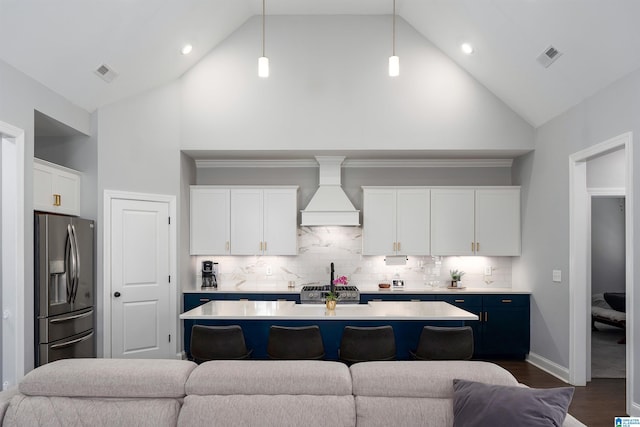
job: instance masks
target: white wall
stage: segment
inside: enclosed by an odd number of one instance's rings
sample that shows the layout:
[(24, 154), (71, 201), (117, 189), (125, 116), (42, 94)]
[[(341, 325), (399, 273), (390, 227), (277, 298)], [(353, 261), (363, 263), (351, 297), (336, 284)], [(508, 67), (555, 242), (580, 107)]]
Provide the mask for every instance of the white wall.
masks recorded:
[[(180, 170), (181, 160), (179, 146), (180, 109), (179, 96), (179, 84), (172, 83), (99, 109), (95, 114), (98, 139), (98, 182), (97, 189), (100, 196), (98, 203), (97, 250), (98, 267), (97, 271), (98, 319), (98, 355), (104, 354), (102, 320), (104, 315), (103, 252), (103, 198), (104, 190), (114, 190), (175, 196), (180, 207), (181, 179)], [(176, 222), (180, 224), (180, 209)]]
[(625, 199), (610, 197), (593, 197), (592, 204), (591, 224), (592, 228), (591, 241), (591, 260), (592, 266), (591, 270), (592, 294), (608, 292), (625, 292)]
[(37, 110), (88, 135), (91, 130), (89, 113), (73, 104), (54, 92), (0, 60), (0, 120), (25, 131), (24, 164), (24, 204), (24, 251), (25, 305), (23, 312), (25, 329), (24, 345), (25, 349), (25, 370), (29, 371), (34, 367), (33, 338), (34, 323), (33, 296), (33, 196), (32, 189), (33, 185), (34, 121), (34, 110)]
[(404, 21), (398, 18), (397, 52), (401, 62), (401, 75), (396, 78), (389, 78), (387, 64), (391, 48), (389, 16), (268, 16), (266, 54), (270, 59), (270, 78), (257, 78), (257, 59), (261, 54), (261, 21), (258, 16), (250, 19), (183, 76), (183, 120), (181, 143), (182, 149), (259, 150), (380, 149), (384, 150), (433, 149), (506, 149), (529, 150), (533, 147), (533, 128)]
[[(513, 169), (514, 185), (522, 185), (522, 256), (514, 261), (514, 282), (533, 291), (531, 318), (531, 351), (562, 367), (569, 367), (569, 288), (568, 283), (569, 261), (569, 168), (568, 155), (629, 131), (638, 139), (640, 130), (640, 70), (627, 76), (537, 129), (535, 140), (535, 151), (516, 160)], [(640, 336), (634, 336), (635, 366), (640, 366)], [(634, 185), (634, 209), (640, 209), (640, 199), (637, 195), (640, 177), (636, 174)], [(563, 280), (560, 284), (551, 282), (552, 269), (560, 269), (563, 273)], [(637, 370), (632, 380), (635, 396), (640, 395), (640, 374)], [(640, 150), (634, 150), (633, 165), (640, 165)], [(635, 251), (640, 251), (640, 235), (636, 234), (633, 244)], [(640, 318), (635, 316), (634, 333), (640, 335)], [(640, 272), (637, 268), (634, 275), (634, 283), (640, 283)], [(634, 229), (640, 229), (640, 216), (634, 219)], [(640, 294), (630, 304), (636, 307), (640, 306)]]

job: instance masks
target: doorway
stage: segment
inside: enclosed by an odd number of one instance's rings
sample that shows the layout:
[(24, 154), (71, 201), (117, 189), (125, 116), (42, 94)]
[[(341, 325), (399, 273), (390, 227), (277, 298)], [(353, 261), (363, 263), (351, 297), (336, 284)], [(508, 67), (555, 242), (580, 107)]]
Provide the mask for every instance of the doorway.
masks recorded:
[[(626, 197), (624, 220), (626, 233), (625, 238), (625, 282), (626, 304), (626, 370), (628, 377), (626, 382), (627, 412), (632, 415), (635, 398), (632, 385), (634, 381), (633, 336), (633, 320), (634, 313), (633, 302), (633, 170), (632, 133), (629, 132), (570, 155), (570, 267), (570, 276), (569, 280), (570, 294), (570, 351), (569, 380), (572, 385), (584, 386), (591, 376), (591, 311), (592, 303), (591, 288), (591, 194), (598, 185), (589, 182), (588, 163), (616, 151), (620, 151), (623, 160), (622, 181), (623, 188), (617, 189)], [(621, 171), (608, 170), (611, 175)]]
[(24, 131), (0, 121), (1, 180), (0, 235), (2, 240), (0, 262), (0, 269), (2, 288), (0, 294), (0, 302), (2, 306), (2, 315), (0, 319), (0, 331), (2, 360), (0, 369), (3, 390), (13, 388), (25, 373), (25, 294), (24, 241)]
[(590, 374), (587, 379), (596, 378), (626, 378), (626, 320), (625, 245), (625, 197), (618, 195), (591, 195), (591, 290), (588, 294), (591, 298), (591, 351)]

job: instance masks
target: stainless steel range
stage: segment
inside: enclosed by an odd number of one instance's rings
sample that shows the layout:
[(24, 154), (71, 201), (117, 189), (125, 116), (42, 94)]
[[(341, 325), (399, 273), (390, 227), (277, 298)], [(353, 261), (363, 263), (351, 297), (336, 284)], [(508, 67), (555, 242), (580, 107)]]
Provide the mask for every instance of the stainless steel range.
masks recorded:
[[(302, 287), (300, 294), (300, 299), (301, 303), (313, 303), (320, 304), (325, 302), (325, 298), (327, 294), (331, 289), (330, 285), (306, 285)], [(335, 291), (338, 295), (338, 304), (346, 304), (344, 303), (358, 304), (360, 300), (360, 294), (358, 289), (356, 286), (344, 285), (335, 286)]]

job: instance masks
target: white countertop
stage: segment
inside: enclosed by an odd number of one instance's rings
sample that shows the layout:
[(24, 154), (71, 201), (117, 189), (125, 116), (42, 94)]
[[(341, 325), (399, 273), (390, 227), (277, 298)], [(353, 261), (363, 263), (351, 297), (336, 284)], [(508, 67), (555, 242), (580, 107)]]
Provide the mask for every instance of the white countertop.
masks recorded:
[(326, 320), (453, 320), (461, 321), (472, 320), (478, 320), (478, 316), (442, 301), (408, 302), (370, 302), (366, 304), (340, 304), (332, 311), (327, 310), (324, 304), (296, 304), (292, 301), (211, 301), (180, 315), (180, 319), (187, 320), (205, 319), (214, 320), (297, 320), (305, 319)]
[[(467, 287), (459, 289), (451, 289), (444, 287), (433, 287), (422, 284), (408, 284), (401, 288), (394, 288), (382, 289), (378, 288), (377, 283), (370, 284), (354, 283), (349, 283), (356, 285), (361, 293), (377, 293), (382, 294), (405, 293), (428, 294), (458, 294), (462, 293), (471, 294), (530, 294), (530, 291), (522, 290), (515, 290), (511, 288), (481, 287)], [(235, 284), (225, 284), (221, 285), (217, 288), (202, 288), (200, 284), (191, 283), (183, 286), (183, 293), (284, 293), (299, 294), (303, 284), (298, 284), (293, 288), (289, 288), (287, 283), (272, 283), (268, 282), (264, 283), (257, 283), (241, 281)]]

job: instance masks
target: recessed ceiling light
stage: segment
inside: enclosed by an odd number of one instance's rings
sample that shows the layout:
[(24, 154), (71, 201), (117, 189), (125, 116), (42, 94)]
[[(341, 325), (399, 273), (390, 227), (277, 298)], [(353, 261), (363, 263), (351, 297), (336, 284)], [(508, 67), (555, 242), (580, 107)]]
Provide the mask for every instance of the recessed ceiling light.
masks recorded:
[(191, 44), (185, 44), (181, 50), (181, 52), (184, 56), (185, 55), (189, 54), (192, 50), (193, 48)]
[(473, 47), (471, 44), (467, 43), (463, 43), (461, 46), (461, 50), (464, 51), (462, 52), (468, 55), (472, 54), (474, 51)]

